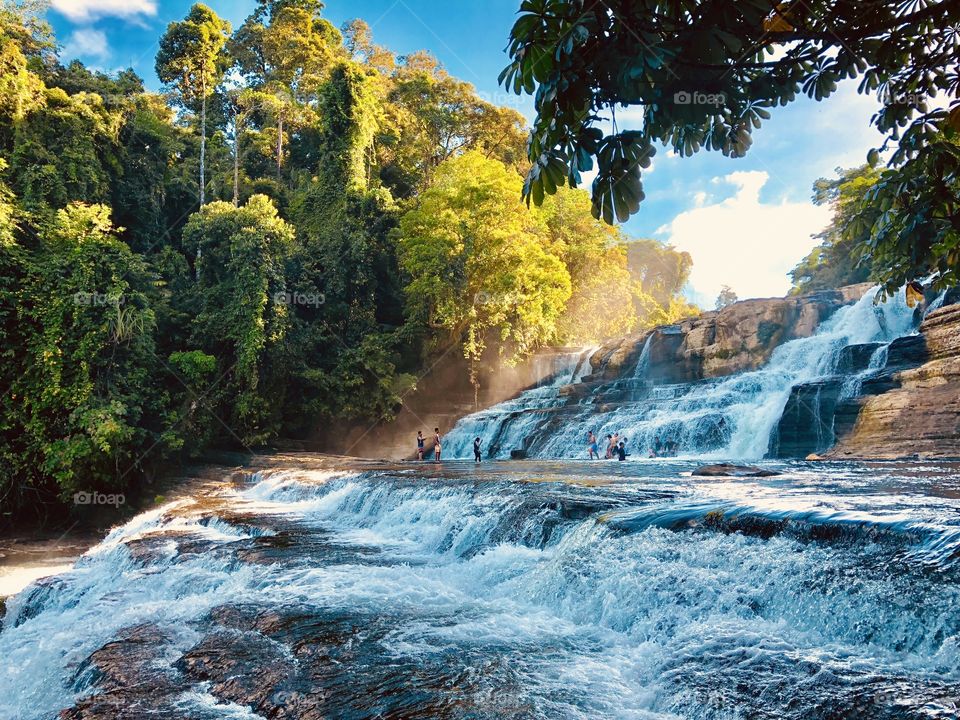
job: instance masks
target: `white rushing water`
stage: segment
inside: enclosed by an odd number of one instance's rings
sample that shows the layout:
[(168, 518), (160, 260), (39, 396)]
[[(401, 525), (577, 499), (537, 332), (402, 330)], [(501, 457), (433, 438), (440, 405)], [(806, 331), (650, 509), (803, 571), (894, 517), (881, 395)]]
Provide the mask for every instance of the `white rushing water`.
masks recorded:
[[(929, 573), (902, 562), (911, 553), (949, 541), (948, 557), (957, 550), (957, 527), (934, 527), (932, 520), (960, 509), (954, 499), (923, 500), (914, 491), (868, 498), (869, 486), (851, 487), (858, 495), (829, 494), (795, 477), (796, 490), (749, 485), (684, 486), (670, 467), (636, 484), (610, 488), (523, 482), (497, 476), (423, 479), (408, 474), (280, 473), (226, 497), (231, 523), (175, 505), (143, 515), (114, 532), (67, 574), (12, 598), (0, 640), (0, 716), (6, 720), (49, 720), (92, 689), (83, 661), (125, 628), (153, 623), (170, 638), (158, 664), (169, 666), (211, 631), (210, 610), (225, 604), (304, 616), (317, 631), (346, 617), (359, 631), (349, 642), (349, 662), (323, 658), (327, 717), (611, 718), (658, 719), (882, 717), (942, 719), (952, 717), (925, 695), (931, 686), (960, 686), (957, 606), (960, 587), (946, 565)], [(819, 533), (827, 540), (814, 542), (783, 532), (767, 537), (707, 530), (701, 520), (715, 508), (752, 513), (768, 521), (845, 522), (856, 535)], [(276, 716), (215, 698), (209, 683), (178, 676), (177, 715), (156, 707), (157, 717), (257, 719)], [(238, 551), (261, 547), (289, 548), (269, 562), (239, 560)], [(431, 712), (433, 678), (453, 703)], [(275, 546), (257, 523), (273, 523), (289, 545)], [(877, 702), (906, 704), (892, 715), (871, 714)], [(356, 709), (386, 688), (377, 712)], [(144, 556), (137, 545), (152, 538), (154, 551)], [(281, 654), (293, 655), (278, 637)]]
[(537, 410), (547, 414), (552, 409), (563, 405), (566, 401), (560, 394), (560, 388), (577, 383), (591, 371), (590, 359), (598, 348), (588, 347), (576, 351), (543, 357), (542, 361), (551, 363), (552, 373), (541, 373), (544, 378), (538, 386), (525, 391), (518, 396), (487, 410), (473, 414), (461, 420), (443, 440), (444, 455), (448, 458), (472, 459), (474, 438), (481, 437), (484, 455), (495, 457), (509, 457), (511, 450), (517, 448), (519, 428), (511, 427), (510, 423), (498, 423), (501, 418), (523, 417), (527, 422), (524, 429), (534, 422), (529, 411)]
[[(653, 386), (636, 384), (646, 374), (649, 357), (649, 340), (643, 350), (632, 377), (595, 389), (592, 396), (559, 414), (556, 410), (565, 404), (564, 398), (554, 396), (546, 403), (526, 395), (463, 419), (446, 439), (454, 451), (449, 457), (468, 458), (470, 441), (477, 436), (494, 448), (496, 457), (508, 457), (512, 449), (525, 448), (531, 457), (550, 458), (586, 457), (586, 436), (591, 430), (602, 440), (614, 432), (627, 439), (629, 452), (643, 458), (658, 447), (677, 455), (747, 460), (761, 459), (768, 451), (771, 434), (781, 416), (793, 386), (833, 375), (840, 352), (846, 346), (877, 342), (885, 343), (914, 332), (914, 310), (907, 306), (903, 291), (880, 305), (874, 305), (875, 288), (853, 305), (842, 307), (821, 324), (813, 336), (790, 341), (776, 348), (765, 366), (757, 370), (689, 384)], [(885, 351), (876, 355), (877, 360), (885, 360)]]

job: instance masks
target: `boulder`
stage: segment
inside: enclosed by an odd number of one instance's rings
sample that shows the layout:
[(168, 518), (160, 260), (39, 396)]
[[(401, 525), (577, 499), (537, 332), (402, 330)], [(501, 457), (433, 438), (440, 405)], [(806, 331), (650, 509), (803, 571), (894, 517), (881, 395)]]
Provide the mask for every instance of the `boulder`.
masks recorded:
[(862, 284), (829, 291), (791, 297), (748, 300), (671, 325), (658, 327), (649, 333), (611, 341), (597, 354), (594, 378), (612, 381), (625, 376), (635, 365), (645, 343), (650, 337), (648, 378), (653, 382), (663, 384), (693, 382), (708, 378), (720, 377), (758, 368), (767, 362), (775, 347), (789, 340), (811, 336), (822, 321), (839, 308), (857, 301), (870, 287)]
[(801, 384), (793, 387), (782, 414), (773, 434), (772, 455), (781, 458), (801, 458), (813, 453), (825, 452), (834, 442), (834, 419), (844, 381), (843, 377)]
[(693, 471), (692, 475), (696, 477), (770, 477), (779, 475), (781, 473), (767, 469), (751, 466), (747, 466), (724, 463), (702, 466)]

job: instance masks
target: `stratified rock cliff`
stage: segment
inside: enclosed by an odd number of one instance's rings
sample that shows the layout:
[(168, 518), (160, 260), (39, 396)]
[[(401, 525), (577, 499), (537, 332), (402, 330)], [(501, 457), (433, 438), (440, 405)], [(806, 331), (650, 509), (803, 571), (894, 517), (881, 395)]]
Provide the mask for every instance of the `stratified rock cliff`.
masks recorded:
[(726, 376), (742, 371), (755, 369), (766, 363), (775, 348), (787, 341), (812, 335), (820, 323), (840, 307), (858, 301), (869, 288), (869, 283), (834, 290), (790, 297), (748, 300), (736, 303), (718, 311), (709, 312), (671, 326), (659, 327), (644, 335), (622, 338), (607, 344), (593, 358), (595, 373), (592, 379), (608, 381), (624, 375), (637, 364), (647, 344), (648, 379), (657, 383), (679, 383)]
[(835, 427), (838, 442), (827, 456), (833, 458), (867, 457), (872, 458), (895, 458), (915, 455), (934, 458), (960, 458), (960, 305), (950, 305), (931, 313), (923, 322), (918, 336), (902, 338), (891, 345), (886, 364), (886, 372), (864, 383), (861, 398), (840, 405), (836, 410)]

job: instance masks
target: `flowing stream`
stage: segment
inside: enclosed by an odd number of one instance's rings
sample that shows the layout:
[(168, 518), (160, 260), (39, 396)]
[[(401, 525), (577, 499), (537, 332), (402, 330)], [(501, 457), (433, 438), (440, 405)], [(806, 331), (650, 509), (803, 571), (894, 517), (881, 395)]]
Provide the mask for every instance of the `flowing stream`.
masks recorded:
[[(586, 457), (586, 435), (592, 430), (601, 440), (614, 432), (626, 438), (630, 453), (645, 456), (657, 449), (669, 447), (671, 455), (746, 460), (757, 460), (767, 455), (771, 437), (794, 385), (834, 376), (842, 349), (848, 346), (875, 343), (886, 345), (895, 339), (915, 332), (915, 313), (905, 302), (903, 291), (882, 304), (874, 305), (875, 289), (867, 292), (857, 303), (839, 309), (819, 327), (813, 336), (789, 341), (774, 350), (768, 363), (758, 370), (693, 383), (658, 385), (644, 379), (649, 365), (649, 339), (641, 351), (635, 368), (627, 369), (619, 380), (592, 387), (585, 397), (580, 393), (563, 394), (560, 385), (577, 383), (558, 379), (557, 386), (538, 390), (464, 418), (444, 439), (449, 458), (469, 458), (473, 439), (480, 436), (491, 457), (510, 457), (511, 450), (522, 449), (529, 457), (546, 458)], [(850, 392), (856, 391), (868, 372), (851, 379)], [(876, 358), (885, 361), (885, 349)]]
[(0, 718), (18, 720), (86, 719), (165, 718), (268, 720), (278, 718), (565, 718), (829, 720), (953, 720), (960, 706), (960, 482), (955, 464), (772, 464), (778, 478), (707, 480), (688, 477), (693, 464), (681, 461), (610, 463), (524, 461), (514, 463), (390, 465), (337, 469), (276, 469), (140, 515), (114, 531), (66, 573), (39, 581), (9, 600), (0, 638)]

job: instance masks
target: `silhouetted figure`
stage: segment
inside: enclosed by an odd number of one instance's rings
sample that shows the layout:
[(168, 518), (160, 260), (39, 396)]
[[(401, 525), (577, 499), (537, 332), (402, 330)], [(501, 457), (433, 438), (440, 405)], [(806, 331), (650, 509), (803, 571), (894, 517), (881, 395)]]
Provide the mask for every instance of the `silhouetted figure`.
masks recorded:
[(474, 441), (473, 446), (474, 456), (475, 462), (479, 463), (482, 459), (481, 448), (481, 438), (477, 437)]
[(441, 437), (439, 432), (439, 428), (435, 428), (434, 445), (435, 458), (435, 462), (441, 462)]

